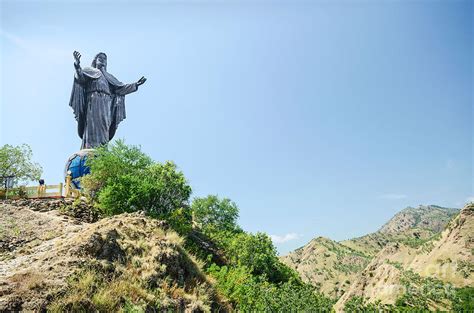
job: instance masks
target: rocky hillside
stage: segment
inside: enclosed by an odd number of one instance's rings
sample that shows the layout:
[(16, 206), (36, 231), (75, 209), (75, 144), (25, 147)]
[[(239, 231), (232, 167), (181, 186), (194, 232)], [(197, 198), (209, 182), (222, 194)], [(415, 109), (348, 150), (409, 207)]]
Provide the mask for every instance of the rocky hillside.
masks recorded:
[(463, 209), (448, 225), (442, 233), (439, 239), (429, 242), (419, 249), (418, 253), (408, 267), (424, 277), (435, 277), (445, 282), (452, 283), (453, 285), (462, 287), (474, 284), (474, 204), (470, 204)]
[(280, 258), (284, 263), (293, 268), (300, 274), (303, 280), (315, 286), (323, 293), (336, 299), (345, 292), (354, 280), (357, 274), (365, 268), (369, 261), (369, 257), (330, 239), (319, 237), (314, 239), (307, 244), (288, 255)]
[(364, 299), (369, 303), (373, 303), (378, 300), (383, 304), (392, 304), (401, 303), (407, 306), (415, 306), (419, 308), (446, 310), (452, 309), (452, 302), (456, 300), (453, 296), (455, 288), (474, 287), (474, 205), (467, 205), (447, 226), (439, 236), (416, 248), (399, 243), (392, 243), (383, 249), (358, 276), (347, 292), (340, 298), (335, 307), (339, 312), (352, 299), (357, 298)]
[(370, 264), (377, 267), (378, 263), (374, 264), (370, 261), (386, 247), (390, 251), (395, 247), (406, 247), (401, 248), (404, 254), (421, 246), (427, 245), (431, 241), (439, 237), (440, 232), (459, 211), (456, 209), (444, 208), (437, 206), (420, 206), (416, 208), (409, 207), (399, 212), (377, 232), (361, 237), (340, 242), (320, 237), (314, 239), (304, 246), (280, 258), (283, 262), (298, 271), (305, 281), (317, 287), (324, 293), (329, 296), (337, 299), (348, 291), (361, 272)]
[(139, 213), (119, 215), (90, 223), (88, 219), (67, 216), (62, 208), (67, 204), (60, 200), (55, 200), (50, 203), (37, 206), (20, 202), (0, 203), (0, 311), (40, 311), (46, 309), (52, 311), (116, 311), (124, 307), (132, 311), (140, 310), (155, 311), (159, 310), (190, 311), (227, 310), (228, 306), (219, 297), (211, 281), (201, 270), (200, 264), (183, 248), (181, 238), (162, 221), (150, 219)]

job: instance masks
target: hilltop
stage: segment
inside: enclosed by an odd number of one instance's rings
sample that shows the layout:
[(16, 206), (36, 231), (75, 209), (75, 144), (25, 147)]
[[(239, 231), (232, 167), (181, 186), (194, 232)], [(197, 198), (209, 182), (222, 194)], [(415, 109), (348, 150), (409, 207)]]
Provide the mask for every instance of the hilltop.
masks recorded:
[[(425, 279), (440, 279), (442, 283), (449, 283), (452, 288), (468, 287), (473, 285), (472, 271), (474, 270), (473, 259), (473, 242), (474, 224), (472, 206), (467, 206), (462, 210), (432, 206), (408, 207), (398, 213), (374, 233), (354, 239), (338, 242), (325, 238), (317, 237), (304, 246), (280, 258), (283, 262), (299, 272), (303, 280), (314, 285), (327, 295), (339, 300), (336, 306), (337, 310), (342, 310), (346, 304), (354, 299), (361, 299), (362, 303), (373, 303), (378, 300), (383, 304), (393, 305), (399, 298), (405, 296), (404, 287), (410, 281), (417, 280), (418, 284)], [(450, 306), (450, 299), (445, 299), (444, 306), (440, 304), (430, 306), (424, 302), (426, 308), (446, 308)], [(414, 307), (423, 307), (419, 303)]]
[(442, 231), (450, 220), (459, 213), (459, 209), (442, 207), (434, 205), (429, 205), (427, 206), (421, 205), (415, 208), (413, 207), (408, 207), (399, 212), (378, 230), (379, 233), (390, 234), (396, 234), (413, 229), (422, 229), (431, 231), (436, 233)]
[(428, 240), (443, 230), (446, 225), (459, 213), (459, 209), (447, 208), (434, 205), (425, 206), (421, 205), (415, 208), (409, 207), (402, 210), (395, 215), (376, 232), (360, 237), (342, 241), (341, 244), (363, 253), (374, 256), (384, 248), (388, 244), (392, 242), (401, 242), (411, 246), (417, 246)]

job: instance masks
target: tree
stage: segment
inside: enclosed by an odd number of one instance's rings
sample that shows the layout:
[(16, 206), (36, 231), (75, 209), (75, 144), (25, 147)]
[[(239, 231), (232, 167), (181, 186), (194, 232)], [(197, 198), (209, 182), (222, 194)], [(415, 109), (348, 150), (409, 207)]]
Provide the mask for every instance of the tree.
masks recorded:
[(31, 181), (40, 179), (42, 172), (42, 167), (37, 163), (32, 162), (32, 151), (29, 145), (25, 144), (14, 146), (6, 144), (0, 148), (0, 188), (4, 187), (6, 177), (13, 176), (14, 185), (16, 185), (21, 181)]
[(288, 282), (290, 281), (296, 284), (301, 284), (302, 282), (297, 272), (281, 262), (278, 258), (276, 249), (268, 235), (264, 233), (258, 232), (256, 234), (241, 232), (232, 238), (226, 249), (226, 253), (232, 265), (237, 266), (243, 266), (249, 269), (253, 275), (264, 275), (268, 281), (275, 283)]
[(97, 205), (102, 212), (109, 215), (142, 210), (152, 215), (168, 214), (179, 208), (187, 207), (192, 188), (188, 184), (182, 172), (178, 171), (176, 165), (169, 161), (162, 164), (154, 161), (135, 146), (127, 146), (121, 139), (112, 144), (96, 149), (93, 157), (89, 158), (86, 163), (90, 167), (91, 173), (81, 179), (86, 192), (96, 201)]
[(214, 195), (210, 195), (204, 198), (195, 198), (191, 206), (195, 221), (199, 224), (204, 234), (222, 250), (229, 261), (229, 265), (236, 266), (242, 266), (246, 268), (254, 275), (264, 275), (270, 282), (282, 282), (293, 281), (296, 283), (301, 283), (298, 274), (293, 270), (279, 261), (276, 250), (269, 236), (263, 233), (259, 233), (253, 234), (244, 232), (237, 224), (239, 212), (237, 205), (228, 198), (220, 199)]
[(239, 214), (239, 210), (236, 204), (227, 198), (221, 199), (214, 195), (210, 195), (204, 198), (194, 198), (192, 205), (192, 210), (194, 214), (195, 221), (200, 224), (204, 231), (210, 235), (210, 233), (217, 232), (234, 231), (238, 229), (237, 222)]

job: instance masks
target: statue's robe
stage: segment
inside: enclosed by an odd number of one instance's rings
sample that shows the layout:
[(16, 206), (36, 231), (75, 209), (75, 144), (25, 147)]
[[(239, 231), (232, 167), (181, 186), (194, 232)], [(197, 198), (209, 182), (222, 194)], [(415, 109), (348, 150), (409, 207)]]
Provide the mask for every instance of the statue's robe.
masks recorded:
[(89, 67), (83, 69), (77, 67), (69, 105), (72, 107), (78, 126), (78, 133), (82, 141), (81, 149), (85, 149), (94, 148), (107, 143), (112, 139), (120, 122), (125, 119), (126, 115), (125, 110), (125, 95), (137, 91), (137, 83), (129, 84), (124, 84), (119, 81), (112, 75), (103, 70)]

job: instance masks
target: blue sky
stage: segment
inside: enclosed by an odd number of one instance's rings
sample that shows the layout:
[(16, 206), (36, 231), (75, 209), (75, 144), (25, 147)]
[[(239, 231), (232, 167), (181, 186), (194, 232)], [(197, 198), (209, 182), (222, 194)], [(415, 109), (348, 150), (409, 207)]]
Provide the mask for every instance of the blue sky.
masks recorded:
[(108, 71), (124, 82), (133, 82), (143, 75), (149, 79), (137, 92), (126, 97), (127, 118), (119, 127), (116, 137), (139, 146), (157, 161), (173, 160), (186, 175), (196, 196), (215, 194), (231, 198), (240, 207), (240, 224), (248, 231), (263, 231), (274, 236), (279, 252), (285, 253), (320, 235), (340, 240), (374, 231), (403, 207), (424, 204), (460, 207), (473, 196), (473, 3), (469, 1), (210, 1), (114, 2), (6, 1), (1, 2), (1, 60), (0, 145), (27, 143), (33, 148), (34, 159), (42, 165), (46, 182), (52, 184), (61, 181), (65, 160), (81, 146), (72, 111), (68, 106), (73, 77), (73, 50), (82, 52), (82, 66), (89, 65), (94, 55), (101, 51), (108, 53)]

